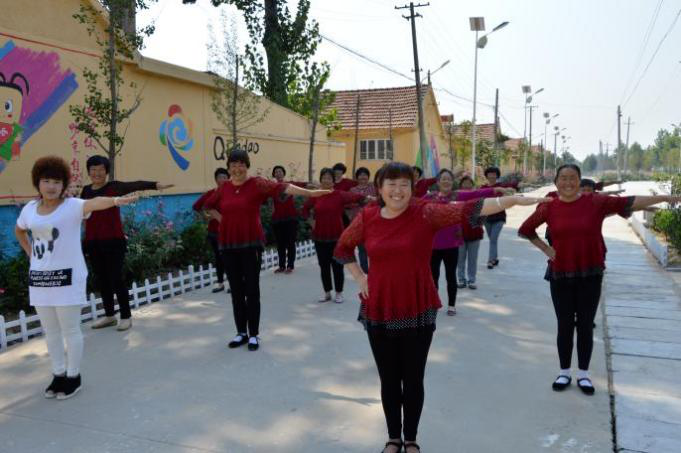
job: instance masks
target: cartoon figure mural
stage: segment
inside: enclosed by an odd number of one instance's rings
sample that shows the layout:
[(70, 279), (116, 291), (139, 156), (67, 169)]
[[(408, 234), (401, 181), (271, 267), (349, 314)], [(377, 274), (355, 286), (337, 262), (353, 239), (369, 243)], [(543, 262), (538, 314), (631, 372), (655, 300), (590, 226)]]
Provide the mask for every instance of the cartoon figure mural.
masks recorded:
[(172, 158), (181, 170), (186, 171), (190, 163), (180, 152), (186, 153), (192, 149), (194, 144), (193, 133), (193, 125), (190, 119), (185, 117), (179, 105), (173, 104), (168, 108), (168, 119), (162, 121), (160, 128), (160, 141), (163, 146), (167, 146)]
[[(431, 175), (436, 175), (439, 173), (440, 169), (439, 157), (438, 153), (437, 146), (434, 136), (431, 135), (430, 140), (430, 144), (428, 148), (426, 154), (426, 168), (423, 168), (427, 175), (429, 171)], [(419, 150), (416, 157), (415, 165), (420, 166), (422, 165), (421, 156), (421, 151)]]
[(10, 40), (0, 47), (0, 173), (7, 166), (8, 162), (20, 155), (21, 149), (29, 140), (65, 102), (78, 87), (74, 73), (67, 69), (63, 70), (60, 65), (58, 53), (52, 52), (42, 52), (16, 46), (13, 41)]

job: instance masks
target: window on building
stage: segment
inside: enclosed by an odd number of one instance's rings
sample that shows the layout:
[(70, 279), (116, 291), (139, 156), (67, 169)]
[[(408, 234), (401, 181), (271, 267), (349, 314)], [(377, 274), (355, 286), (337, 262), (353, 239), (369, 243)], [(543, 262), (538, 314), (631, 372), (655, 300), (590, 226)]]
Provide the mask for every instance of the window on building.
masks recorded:
[(393, 152), (392, 141), (388, 139), (378, 139), (374, 140), (360, 140), (360, 160), (393, 160)]

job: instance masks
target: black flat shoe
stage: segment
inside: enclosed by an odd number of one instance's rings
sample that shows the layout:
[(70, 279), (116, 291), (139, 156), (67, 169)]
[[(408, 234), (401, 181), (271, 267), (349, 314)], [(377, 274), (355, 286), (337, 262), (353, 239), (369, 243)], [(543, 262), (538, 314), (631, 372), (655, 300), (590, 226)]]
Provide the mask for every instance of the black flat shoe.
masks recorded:
[(255, 338), (255, 343), (254, 343), (250, 341), (248, 343), (248, 350), (251, 351), (257, 351), (259, 348), (259, 341), (258, 337), (252, 337), (250, 338)]
[[(589, 395), (593, 395), (595, 391), (595, 389), (590, 379), (588, 378), (582, 378), (577, 381), (577, 384), (580, 389), (584, 394)], [(587, 382), (591, 385), (585, 385), (581, 384), (584, 382)]]
[(487, 269), (493, 269), (494, 267), (493, 261), (489, 261), (487, 264)]
[(494, 261), (493, 259), (493, 264), (495, 267), (499, 265), (499, 261), (500, 260), (496, 259)]
[(248, 341), (248, 336), (244, 334), (238, 334), (232, 341), (228, 343), (228, 347), (232, 349), (239, 347), (247, 343)]
[(419, 445), (415, 442), (404, 443), (404, 449), (406, 453), (407, 451), (407, 447), (411, 447), (415, 448), (420, 452), (421, 450)]
[[(561, 375), (554, 381), (552, 385), (552, 389), (555, 391), (562, 391), (566, 389), (571, 383), (572, 379), (570, 376), (563, 376)], [(568, 379), (566, 383), (558, 382), (560, 378), (566, 378)]]
[(392, 441), (390, 441), (385, 444), (384, 449), (380, 452), (383, 453), (387, 447), (392, 446), (398, 447), (398, 448), (397, 452), (400, 453), (402, 450), (403, 445), (402, 441), (398, 442)]
[(58, 376), (53, 374), (53, 379), (49, 386), (45, 390), (44, 394), (45, 398), (50, 399), (55, 398), (59, 392), (63, 391), (66, 379), (66, 374)]

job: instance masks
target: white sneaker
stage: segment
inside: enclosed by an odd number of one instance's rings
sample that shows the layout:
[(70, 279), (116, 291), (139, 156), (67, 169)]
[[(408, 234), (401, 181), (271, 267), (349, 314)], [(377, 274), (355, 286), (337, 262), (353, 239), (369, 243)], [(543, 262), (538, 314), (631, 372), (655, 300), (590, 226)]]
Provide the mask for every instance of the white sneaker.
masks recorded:
[(111, 317), (106, 316), (101, 318), (94, 322), (91, 326), (92, 329), (99, 329), (114, 326), (116, 326), (118, 322), (115, 316)]
[(325, 293), (323, 296), (318, 299), (319, 304), (320, 303), (324, 303), (332, 300), (331, 295), (330, 293)]
[(130, 318), (126, 319), (121, 319), (118, 324), (117, 331), (125, 331), (131, 328), (132, 326), (132, 320), (133, 319)]
[(339, 304), (344, 302), (344, 298), (342, 293), (337, 292), (335, 298), (334, 302)]

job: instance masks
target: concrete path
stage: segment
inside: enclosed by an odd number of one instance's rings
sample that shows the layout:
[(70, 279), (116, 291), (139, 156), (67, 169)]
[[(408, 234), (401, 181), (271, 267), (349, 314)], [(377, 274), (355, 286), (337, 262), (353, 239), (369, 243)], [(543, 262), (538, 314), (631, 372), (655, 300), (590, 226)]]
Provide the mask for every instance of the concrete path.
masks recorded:
[(609, 341), (618, 447), (621, 452), (678, 453), (681, 449), (681, 391), (679, 387), (681, 372), (681, 295), (672, 274), (665, 271), (644, 248), (625, 220), (615, 217), (607, 221), (608, 273), (605, 288), (605, 303), (607, 334)]
[[(84, 389), (69, 401), (44, 400), (41, 393), (49, 379), (49, 363), (43, 339), (36, 339), (0, 355), (0, 451), (53, 453), (154, 452), (174, 453), (203, 452), (380, 452), (386, 434), (376, 371), (365, 334), (356, 320), (357, 311), (356, 284), (348, 282), (345, 305), (315, 303), (320, 291), (316, 262), (307, 260), (291, 276), (267, 275), (262, 278), (263, 313), (262, 348), (258, 353), (226, 349), (226, 340), (234, 334), (231, 308), (225, 296), (198, 292), (143, 308), (134, 314), (135, 326), (130, 332), (93, 331), (85, 324), (86, 349), (83, 367)], [(486, 270), (487, 239), (481, 249), (477, 291), (460, 290), (458, 317), (440, 316), (426, 375), (426, 401), (418, 438), (425, 453), (510, 453), (523, 452), (600, 453), (612, 451), (610, 407), (602, 324), (599, 314), (592, 368), (597, 393), (592, 397), (585, 396), (574, 386), (562, 393), (552, 392), (550, 385), (559, 370), (555, 342), (555, 319), (544, 274), (545, 259), (525, 241), (516, 237), (516, 227), (532, 210), (524, 208), (512, 211), (501, 238), (501, 265), (493, 271)]]

